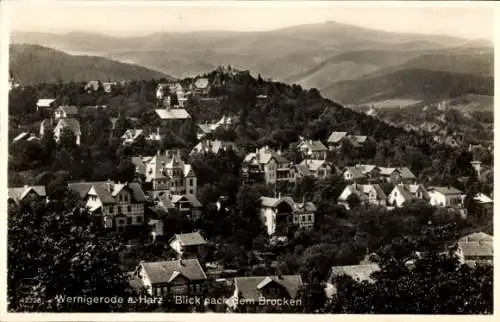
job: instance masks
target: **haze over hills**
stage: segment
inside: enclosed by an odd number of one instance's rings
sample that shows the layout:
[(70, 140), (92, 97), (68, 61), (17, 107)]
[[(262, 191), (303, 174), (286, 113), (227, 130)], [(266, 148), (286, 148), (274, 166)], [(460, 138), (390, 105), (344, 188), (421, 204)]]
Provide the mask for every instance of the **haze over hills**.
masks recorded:
[[(299, 84), (305, 88), (318, 88), (325, 97), (347, 104), (366, 102), (373, 98), (382, 99), (404, 99), (419, 100), (448, 98), (452, 95), (462, 95), (476, 92), (488, 95), (493, 92), (493, 46), (489, 41), (464, 39), (449, 36), (395, 33), (333, 22), (288, 27), (276, 30), (253, 32), (207, 31), (176, 33), (158, 33), (137, 37), (116, 37), (99, 34), (76, 32), (65, 34), (54, 34), (30, 32), (13, 32), (10, 39), (14, 43), (38, 44), (75, 54), (90, 54), (141, 66), (180, 78), (198, 75), (212, 71), (220, 65), (230, 65), (239, 69), (248, 69), (254, 74), (280, 81)], [(434, 77), (446, 83), (437, 83)]]
[(132, 65), (119, 62), (100, 57), (90, 56), (83, 56), (69, 55), (60, 51), (37, 45), (15, 44), (10, 46), (10, 70), (17, 82), (27, 85), (46, 82), (44, 83), (63, 81), (79, 81), (100, 80), (102, 81), (111, 80), (115, 81), (137, 79), (146, 79), (169, 78), (169, 76), (157, 71), (150, 70), (141, 66)]

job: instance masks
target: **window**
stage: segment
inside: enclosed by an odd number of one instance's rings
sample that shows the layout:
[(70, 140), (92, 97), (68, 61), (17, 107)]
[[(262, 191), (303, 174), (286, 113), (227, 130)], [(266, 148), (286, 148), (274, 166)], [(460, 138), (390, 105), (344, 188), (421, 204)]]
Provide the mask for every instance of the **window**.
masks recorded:
[(132, 208), (131, 205), (128, 205), (127, 207), (127, 211), (128, 213), (132, 212)]
[(308, 215), (308, 221), (311, 221), (312, 219), (312, 215)]
[(136, 219), (136, 223), (142, 223), (143, 217), (141, 216), (137, 216)]
[(114, 207), (112, 205), (110, 208), (110, 212), (112, 215), (115, 211)]
[(118, 222), (119, 225), (121, 226), (125, 224), (125, 219), (119, 219)]
[(132, 223), (132, 217), (127, 217), (127, 225), (131, 225)]
[(194, 185), (194, 181), (191, 177), (191, 179), (189, 179), (189, 185), (193, 186)]
[(201, 287), (200, 284), (196, 284), (195, 286), (196, 290), (196, 292), (200, 292), (201, 291)]

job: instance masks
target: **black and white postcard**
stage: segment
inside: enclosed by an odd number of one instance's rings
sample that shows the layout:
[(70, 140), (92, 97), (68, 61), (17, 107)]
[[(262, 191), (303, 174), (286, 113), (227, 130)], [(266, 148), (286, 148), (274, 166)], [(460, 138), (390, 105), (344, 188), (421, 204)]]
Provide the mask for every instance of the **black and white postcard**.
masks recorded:
[(4, 221), (3, 306), (2, 320), (55, 320), (59, 315), (32, 315), (38, 313), (81, 313), (68, 320), (94, 320), (86, 314), (119, 314), (113, 320), (178, 320), (184, 317), (230, 319), (266, 313), (317, 319), (338, 314), (403, 315), (493, 315), (494, 112), (494, 3), (305, 2), (101, 1), (3, 1), (2, 5), (1, 131)]

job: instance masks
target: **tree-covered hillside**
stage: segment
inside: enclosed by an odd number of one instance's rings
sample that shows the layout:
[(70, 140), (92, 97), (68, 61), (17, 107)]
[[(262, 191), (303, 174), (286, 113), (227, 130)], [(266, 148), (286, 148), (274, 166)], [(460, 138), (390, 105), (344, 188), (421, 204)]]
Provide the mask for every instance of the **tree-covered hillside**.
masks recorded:
[(165, 74), (139, 66), (106, 59), (101, 57), (69, 55), (63, 52), (39, 45), (17, 44), (10, 46), (10, 70), (16, 81), (24, 85), (29, 85), (41, 83), (53, 83), (57, 82), (101, 80), (102, 81), (116, 81), (138, 79), (150, 79), (167, 77)]

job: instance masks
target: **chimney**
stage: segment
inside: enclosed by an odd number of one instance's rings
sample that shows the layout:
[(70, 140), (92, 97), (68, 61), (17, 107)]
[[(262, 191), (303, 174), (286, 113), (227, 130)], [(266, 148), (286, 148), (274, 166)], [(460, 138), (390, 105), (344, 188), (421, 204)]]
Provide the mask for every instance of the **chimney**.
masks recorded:
[(112, 182), (109, 178), (106, 183), (106, 187), (109, 192), (113, 191), (112, 190)]

